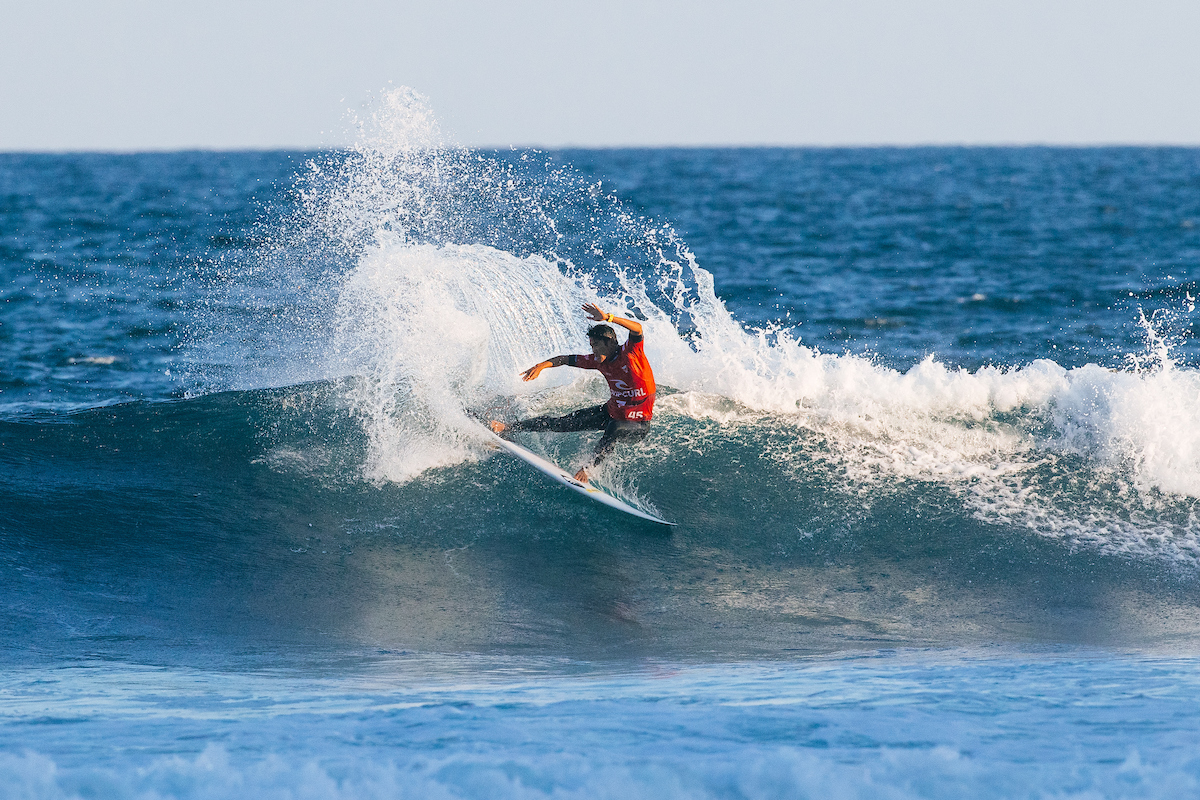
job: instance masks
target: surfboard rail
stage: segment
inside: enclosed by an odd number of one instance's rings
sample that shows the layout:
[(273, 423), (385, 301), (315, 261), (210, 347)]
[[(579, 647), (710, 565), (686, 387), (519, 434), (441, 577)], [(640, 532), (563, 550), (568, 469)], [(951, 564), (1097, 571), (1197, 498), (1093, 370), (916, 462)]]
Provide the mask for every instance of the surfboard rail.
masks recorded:
[(528, 464), (554, 481), (609, 507), (638, 518), (661, 525), (673, 527), (678, 524), (645, 512), (590, 484), (579, 481), (572, 475), (557, 465), (526, 449), (489, 431), (495, 444), (507, 452)]

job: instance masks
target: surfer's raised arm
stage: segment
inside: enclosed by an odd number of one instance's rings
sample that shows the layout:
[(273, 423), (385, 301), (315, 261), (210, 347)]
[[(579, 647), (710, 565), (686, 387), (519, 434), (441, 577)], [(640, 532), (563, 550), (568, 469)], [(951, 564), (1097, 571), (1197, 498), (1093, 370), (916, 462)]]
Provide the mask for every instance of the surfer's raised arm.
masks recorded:
[(635, 320), (617, 317), (614, 315), (605, 313), (595, 304), (584, 304), (583, 309), (588, 315), (589, 319), (599, 322), (605, 322), (618, 325), (625, 328), (635, 335), (641, 336), (643, 332), (641, 324)]
[[(597, 304), (583, 304), (583, 309), (591, 320), (618, 325), (629, 330), (632, 337), (638, 337), (632, 341), (640, 341), (642, 337), (642, 326), (638, 321), (619, 317), (602, 311)], [(536, 379), (541, 372), (547, 368), (569, 365), (575, 366), (574, 357), (566, 355), (559, 355), (537, 364), (521, 373), (522, 379), (527, 382)], [(601, 362), (616, 355), (621, 350), (614, 337), (611, 343), (603, 339), (599, 340), (600, 347), (593, 346), (593, 353)], [(608, 335), (614, 336), (610, 328)]]

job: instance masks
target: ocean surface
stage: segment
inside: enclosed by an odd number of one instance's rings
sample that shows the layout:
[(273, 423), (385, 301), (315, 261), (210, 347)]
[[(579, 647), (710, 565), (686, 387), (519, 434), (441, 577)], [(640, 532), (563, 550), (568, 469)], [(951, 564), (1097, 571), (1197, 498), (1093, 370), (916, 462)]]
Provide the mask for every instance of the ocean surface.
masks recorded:
[[(1165, 148), (983, 148), (468, 150), (457, 146), (417, 95), (382, 95), (353, 147), (341, 151), (0, 155), (0, 798), (1175, 798), (1200, 795), (1200, 347), (1195, 326), (1200, 266), (1200, 150)], [(546, 357), (587, 350), (583, 302), (641, 319), (660, 392), (652, 433), (639, 448), (618, 449), (596, 478), (606, 489), (679, 524), (669, 531), (593, 504), (488, 447), (478, 415), (512, 419), (599, 403), (607, 392), (598, 375), (562, 367), (524, 384), (518, 372)], [(522, 434), (524, 445), (572, 469), (585, 463), (596, 434)]]

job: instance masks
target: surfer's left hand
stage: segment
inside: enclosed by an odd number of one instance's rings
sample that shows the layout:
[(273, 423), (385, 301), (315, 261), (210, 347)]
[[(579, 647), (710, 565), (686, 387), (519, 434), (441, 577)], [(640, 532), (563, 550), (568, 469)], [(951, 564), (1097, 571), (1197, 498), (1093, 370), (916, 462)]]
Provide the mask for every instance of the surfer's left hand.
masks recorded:
[(598, 305), (590, 303), (582, 306), (583, 310), (588, 314), (589, 319), (594, 321), (601, 322), (606, 320), (606, 314), (602, 312)]
[(587, 473), (586, 468), (582, 468), (573, 476), (576, 480), (582, 483), (586, 483), (589, 481), (589, 477)]

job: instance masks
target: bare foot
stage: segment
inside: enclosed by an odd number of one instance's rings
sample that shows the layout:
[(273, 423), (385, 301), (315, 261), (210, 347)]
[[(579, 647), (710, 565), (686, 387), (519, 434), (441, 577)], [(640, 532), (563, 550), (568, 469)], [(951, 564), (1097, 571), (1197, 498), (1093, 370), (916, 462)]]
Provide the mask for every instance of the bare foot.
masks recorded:
[(587, 473), (585, 468), (581, 468), (574, 476), (576, 480), (582, 483), (586, 483), (589, 481), (589, 477)]
[(493, 420), (489, 422), (489, 426), (493, 432), (499, 435), (508, 427), (503, 423), (499, 421)]

